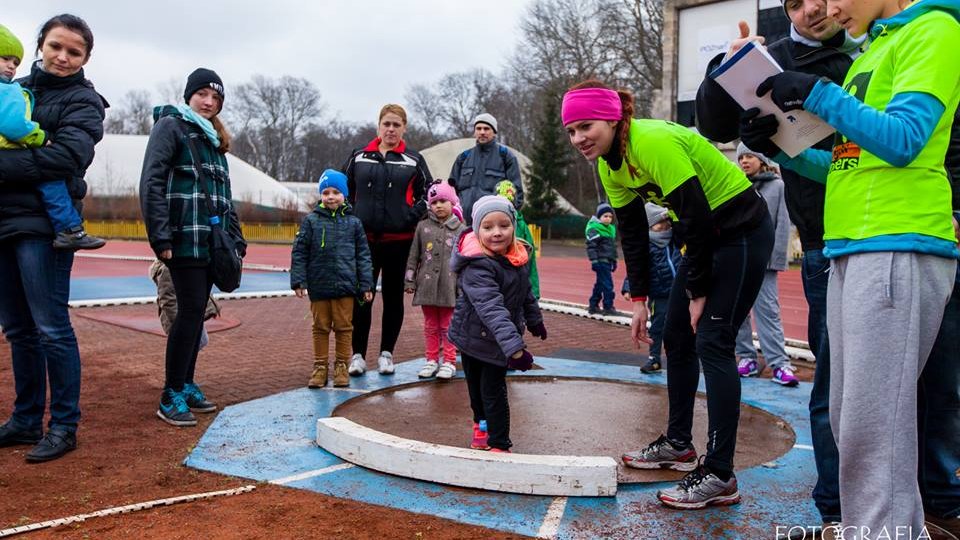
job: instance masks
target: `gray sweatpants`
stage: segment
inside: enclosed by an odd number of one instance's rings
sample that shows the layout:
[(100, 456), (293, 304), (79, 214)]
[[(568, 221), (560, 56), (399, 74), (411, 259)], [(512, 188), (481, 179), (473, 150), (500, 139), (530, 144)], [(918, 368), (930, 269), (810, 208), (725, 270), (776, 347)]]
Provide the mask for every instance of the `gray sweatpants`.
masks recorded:
[[(792, 367), (785, 351), (785, 343), (778, 292), (778, 271), (767, 269), (764, 274), (762, 285), (752, 309), (753, 318), (756, 323), (760, 348), (763, 353), (767, 366), (772, 370), (783, 367)], [(738, 332), (736, 344), (736, 355), (740, 358), (757, 358), (757, 354), (752, 337), (751, 319), (749, 315), (744, 321)]]
[(830, 421), (840, 454), (840, 495), (845, 538), (879, 537), (884, 528), (890, 538), (918, 538), (922, 533), (924, 516), (917, 480), (918, 453), (917, 442), (917, 381), (937, 336), (945, 307), (951, 293), (956, 266), (956, 260), (925, 254), (897, 252), (877, 252), (849, 255), (832, 260), (827, 299), (827, 321), (831, 355), (830, 388)]

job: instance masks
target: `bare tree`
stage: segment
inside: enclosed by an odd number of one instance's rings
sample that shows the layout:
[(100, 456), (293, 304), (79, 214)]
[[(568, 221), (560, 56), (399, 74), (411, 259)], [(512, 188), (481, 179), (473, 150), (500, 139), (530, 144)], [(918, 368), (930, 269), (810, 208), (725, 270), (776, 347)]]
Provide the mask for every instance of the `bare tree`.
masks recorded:
[(421, 84), (415, 84), (410, 87), (406, 93), (405, 98), (414, 113), (411, 124), (420, 127), (438, 138), (443, 136), (447, 131), (442, 114), (442, 98), (425, 85)]
[(157, 84), (155, 88), (162, 104), (177, 104), (183, 102), (183, 96), (185, 79), (181, 80), (175, 77), (171, 77), (165, 81)]
[(601, 0), (599, 12), (603, 13), (607, 31), (604, 35), (603, 46), (616, 60), (619, 78), (626, 81), (628, 87), (634, 90), (637, 98), (637, 112), (642, 115), (649, 114), (652, 103), (653, 90), (660, 88), (662, 73), (662, 33), (663, 19), (662, 0)]
[(150, 92), (146, 90), (131, 90), (124, 95), (119, 106), (112, 107), (107, 110), (107, 116), (104, 127), (108, 133), (123, 134), (149, 134), (153, 124), (152, 112), (153, 108), (153, 101)]
[(303, 148), (299, 141), (310, 125), (320, 120), (325, 108), (318, 89), (307, 79), (285, 76), (275, 80), (257, 75), (250, 82), (239, 86), (236, 90), (236, 104), (228, 113), (238, 135), (236, 153), (271, 176), (282, 181), (297, 181), (301, 171), (297, 171), (297, 162), (300, 157), (298, 150)]

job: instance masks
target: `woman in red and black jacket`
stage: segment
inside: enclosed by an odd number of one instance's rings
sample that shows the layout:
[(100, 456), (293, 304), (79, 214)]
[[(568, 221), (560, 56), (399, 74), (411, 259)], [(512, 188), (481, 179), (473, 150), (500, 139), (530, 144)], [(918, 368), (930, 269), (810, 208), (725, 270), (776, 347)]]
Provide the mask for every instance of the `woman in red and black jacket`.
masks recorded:
[[(378, 136), (365, 147), (354, 150), (342, 168), (348, 179), (349, 200), (355, 214), (362, 221), (371, 251), (374, 284), (382, 271), (381, 288), (383, 308), (380, 354), (378, 360), (378, 371), (382, 374), (393, 374), (392, 352), (402, 327), (404, 312), (404, 277), (406, 260), (418, 221), (426, 212), (425, 190), (431, 176), (425, 160), (419, 153), (406, 147), (403, 137), (407, 126), (407, 112), (399, 105), (387, 104), (380, 110), (378, 125)], [(348, 372), (356, 377), (366, 371), (366, 356), (372, 311), (372, 302), (355, 304), (353, 318), (353, 353)]]

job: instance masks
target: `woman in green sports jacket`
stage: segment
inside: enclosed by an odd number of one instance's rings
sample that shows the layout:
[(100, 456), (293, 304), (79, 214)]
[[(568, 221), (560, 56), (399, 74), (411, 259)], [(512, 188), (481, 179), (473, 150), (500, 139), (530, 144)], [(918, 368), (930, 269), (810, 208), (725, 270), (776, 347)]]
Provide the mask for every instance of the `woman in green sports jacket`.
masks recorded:
[[(734, 352), (736, 334), (758, 293), (773, 244), (773, 229), (765, 203), (740, 169), (705, 139), (686, 128), (663, 120), (633, 119), (633, 95), (626, 91), (616, 91), (595, 80), (577, 84), (563, 97), (562, 118), (571, 142), (587, 160), (596, 160), (598, 173), (621, 227), (622, 245), (634, 306), (632, 332), (635, 342), (650, 342), (646, 328), (649, 279), (649, 233), (644, 204), (647, 200), (670, 209), (679, 221), (677, 232), (687, 246), (671, 292), (663, 340), (668, 356), (669, 423), (667, 433), (643, 449), (623, 455), (623, 461), (630, 467), (649, 469), (667, 467), (691, 472), (674, 488), (658, 491), (658, 499), (673, 508), (701, 508), (711, 505), (735, 504), (740, 498), (733, 463), (740, 404), (740, 384)], [(699, 466), (691, 435), (694, 404), (701, 362), (708, 389), (709, 440), (703, 466)]]

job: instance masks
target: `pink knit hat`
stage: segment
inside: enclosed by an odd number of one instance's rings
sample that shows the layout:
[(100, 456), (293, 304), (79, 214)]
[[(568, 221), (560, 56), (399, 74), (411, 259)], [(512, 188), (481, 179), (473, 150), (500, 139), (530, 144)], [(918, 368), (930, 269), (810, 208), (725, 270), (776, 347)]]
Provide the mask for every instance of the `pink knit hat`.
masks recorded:
[(427, 199), (430, 204), (438, 200), (444, 200), (452, 202), (452, 213), (461, 221), (463, 221), (463, 216), (459, 198), (454, 187), (444, 180), (439, 180), (428, 188)]
[(460, 201), (455, 189), (448, 182), (441, 180), (431, 185), (428, 189), (427, 198), (428, 203), (432, 203), (438, 200), (446, 200), (451, 202), (455, 206), (459, 205)]

